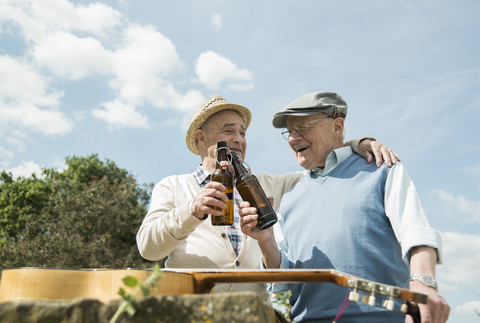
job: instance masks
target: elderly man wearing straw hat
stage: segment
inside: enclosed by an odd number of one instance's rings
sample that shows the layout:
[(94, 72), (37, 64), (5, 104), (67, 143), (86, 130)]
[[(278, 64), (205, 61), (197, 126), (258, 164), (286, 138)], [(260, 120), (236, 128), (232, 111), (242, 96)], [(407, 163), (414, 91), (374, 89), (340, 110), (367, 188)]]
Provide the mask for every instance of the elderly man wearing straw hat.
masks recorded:
[[(219, 183), (210, 181), (210, 174), (215, 170), (216, 162), (214, 157), (217, 141), (223, 140), (227, 142), (229, 148), (237, 153), (243, 160), (246, 152), (246, 132), (251, 120), (251, 112), (246, 107), (228, 102), (220, 96), (214, 96), (204, 103), (192, 118), (186, 137), (187, 146), (191, 152), (200, 156), (202, 162), (193, 173), (169, 176), (160, 181), (153, 190), (149, 210), (137, 234), (137, 244), (142, 257), (151, 260), (160, 260), (168, 256), (165, 265), (169, 268), (210, 268), (233, 269), (256, 269), (261, 267), (261, 253), (256, 240), (247, 238), (241, 233), (237, 205), (234, 224), (230, 227), (212, 226), (211, 221), (206, 221), (208, 214), (221, 215), (220, 211), (214, 210), (212, 206), (225, 207), (226, 196), (223, 192), (224, 187)], [(304, 173), (299, 172), (280, 175), (256, 174), (267, 195), (274, 197), (274, 209), (278, 208), (282, 195), (303, 177)], [(245, 290), (254, 291), (266, 297), (265, 284), (224, 284), (216, 286), (215, 292), (240, 291)], [(395, 153), (375, 141), (375, 155), (381, 164), (382, 156), (389, 163), (398, 159)], [(370, 139), (361, 142), (365, 158), (372, 159), (372, 147)], [(352, 147), (358, 152), (358, 139)], [(235, 193), (237, 203), (241, 202), (239, 194)]]

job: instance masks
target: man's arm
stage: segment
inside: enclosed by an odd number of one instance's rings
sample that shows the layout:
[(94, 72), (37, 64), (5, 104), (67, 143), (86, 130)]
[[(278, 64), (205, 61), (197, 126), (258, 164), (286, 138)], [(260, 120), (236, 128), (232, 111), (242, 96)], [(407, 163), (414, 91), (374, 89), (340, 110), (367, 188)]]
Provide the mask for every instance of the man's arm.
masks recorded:
[(371, 163), (375, 157), (377, 167), (380, 167), (384, 161), (389, 167), (390, 167), (398, 161), (400, 161), (400, 158), (398, 154), (383, 144), (375, 140), (375, 138), (369, 137), (360, 137), (362, 138), (353, 139), (345, 143), (345, 146), (351, 146), (353, 151), (361, 156), (366, 159), (368, 163)]
[(241, 218), (240, 223), (241, 229), (244, 234), (252, 238), (257, 240), (262, 253), (262, 258), (264, 266), (268, 269), (275, 269), (280, 268), (281, 260), (282, 259), (280, 251), (275, 240), (273, 228), (272, 226), (264, 230), (260, 230), (256, 227), (257, 223), (258, 215), (256, 212), (256, 208), (250, 206), (249, 202), (240, 202), (239, 214)]
[(167, 178), (156, 184), (153, 190), (149, 210), (142, 223), (136, 235), (137, 246), (141, 256), (149, 260), (159, 260), (169, 255), (171, 251), (183, 242), (189, 235), (202, 221), (191, 215), (188, 205), (188, 199), (187, 195), (183, 200), (175, 198), (177, 187), (181, 184)]
[[(418, 304), (420, 312), (421, 322), (436, 323), (442, 323), (446, 322), (449, 316), (450, 308), (446, 302), (439, 294), (436, 288), (428, 286), (416, 279), (410, 281), (410, 290), (428, 295), (428, 299), (427, 304)], [(419, 246), (417, 247), (413, 247), (410, 251), (410, 274), (414, 275), (418, 274), (423, 275), (428, 275), (435, 279), (435, 269), (437, 253), (436, 249), (425, 246)], [(408, 323), (413, 323), (412, 318), (407, 315), (405, 322)]]
[(225, 189), (223, 185), (217, 182), (211, 182), (195, 194), (195, 188), (191, 185), (199, 185), (195, 183), (193, 184), (185, 177), (181, 176), (172, 176), (164, 179), (157, 184), (153, 190), (149, 210), (141, 225), (137, 234), (137, 246), (142, 257), (151, 260), (159, 260), (167, 256), (178, 246), (185, 241), (194, 230), (206, 219), (205, 214), (221, 215), (221, 211), (213, 210), (211, 206), (217, 206), (221, 208), (227, 208), (224, 201), (228, 200), (223, 190)]

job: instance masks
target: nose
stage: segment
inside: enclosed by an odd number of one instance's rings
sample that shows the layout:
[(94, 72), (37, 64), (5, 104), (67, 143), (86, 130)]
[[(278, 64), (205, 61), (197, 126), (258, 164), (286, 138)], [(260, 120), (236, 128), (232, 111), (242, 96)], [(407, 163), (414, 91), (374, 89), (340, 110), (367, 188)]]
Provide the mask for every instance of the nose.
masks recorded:
[(291, 141), (295, 141), (295, 140), (300, 138), (302, 136), (294, 129), (292, 129), (289, 133), (288, 141), (290, 142)]
[(233, 136), (233, 141), (237, 143), (241, 143), (245, 141), (245, 137), (243, 136), (242, 135), (239, 131), (236, 131), (234, 137)]

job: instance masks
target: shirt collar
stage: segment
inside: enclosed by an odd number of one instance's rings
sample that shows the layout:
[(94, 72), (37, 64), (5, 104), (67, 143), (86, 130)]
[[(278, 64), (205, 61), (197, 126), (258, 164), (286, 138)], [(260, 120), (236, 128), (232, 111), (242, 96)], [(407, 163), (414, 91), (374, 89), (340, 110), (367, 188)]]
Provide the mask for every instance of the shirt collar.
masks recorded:
[(322, 168), (315, 168), (310, 171), (313, 176), (324, 176), (328, 174), (352, 154), (353, 152), (350, 146), (347, 146), (336, 149), (329, 153), (325, 162), (325, 166), (322, 172)]
[(210, 181), (211, 173), (207, 170), (200, 164), (198, 164), (196, 169), (194, 173), (193, 174), (194, 177), (200, 186), (202, 187), (202, 184), (205, 185)]

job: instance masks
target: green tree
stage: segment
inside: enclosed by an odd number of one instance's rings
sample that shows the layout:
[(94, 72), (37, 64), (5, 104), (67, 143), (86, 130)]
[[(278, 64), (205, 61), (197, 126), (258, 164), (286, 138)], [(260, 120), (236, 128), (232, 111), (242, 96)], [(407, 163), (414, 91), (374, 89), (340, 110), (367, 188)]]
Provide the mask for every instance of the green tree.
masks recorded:
[[(126, 170), (118, 168), (114, 162), (107, 160), (103, 162), (99, 160), (97, 154), (84, 157), (66, 157), (67, 168), (63, 171), (52, 169), (44, 169), (42, 180), (33, 176), (29, 179), (21, 178), (14, 181), (11, 174), (2, 173), (2, 183), (0, 183), (0, 196), (12, 196), (16, 198), (5, 199), (4, 205), (11, 211), (2, 212), (2, 218), (11, 230), (2, 231), (3, 244), (0, 248), (0, 264), (2, 268), (30, 266), (41, 267), (74, 268), (104, 267), (113, 268), (138, 267), (150, 266), (149, 262), (141, 258), (136, 247), (135, 234), (146, 212), (146, 208), (149, 198), (150, 187), (141, 187)], [(36, 198), (26, 199), (30, 195)]]
[(31, 178), (20, 177), (15, 181), (11, 175), (3, 171), (0, 174), (0, 247), (10, 238), (16, 239), (18, 234), (25, 226), (27, 221), (32, 217), (38, 216), (46, 204), (46, 201), (52, 192), (52, 188), (49, 183), (41, 179), (36, 178), (33, 174)]

